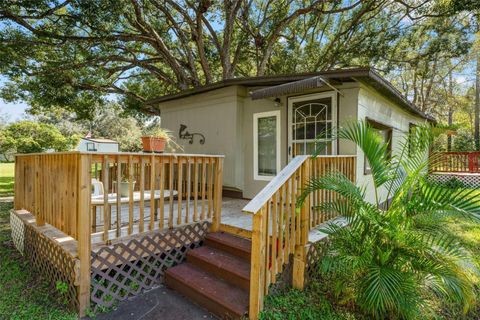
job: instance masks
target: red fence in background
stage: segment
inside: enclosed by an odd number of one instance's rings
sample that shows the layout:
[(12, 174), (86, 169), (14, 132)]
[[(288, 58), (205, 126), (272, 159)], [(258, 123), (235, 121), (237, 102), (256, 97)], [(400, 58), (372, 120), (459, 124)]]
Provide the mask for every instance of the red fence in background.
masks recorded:
[(431, 158), (430, 169), (431, 172), (446, 172), (469, 173), (480, 173), (479, 163), (480, 157), (480, 152), (441, 152), (432, 154)]

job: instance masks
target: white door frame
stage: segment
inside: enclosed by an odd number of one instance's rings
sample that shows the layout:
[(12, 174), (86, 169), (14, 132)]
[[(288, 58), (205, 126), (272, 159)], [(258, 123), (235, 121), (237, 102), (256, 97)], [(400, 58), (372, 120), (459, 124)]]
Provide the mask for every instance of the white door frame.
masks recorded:
[[(288, 114), (288, 128), (287, 132), (288, 150), (287, 148), (289, 162), (292, 158), (292, 141), (293, 107), (293, 103), (311, 100), (315, 99), (328, 98), (332, 98), (332, 130), (335, 131), (337, 124), (337, 95), (335, 91), (330, 91), (326, 92), (309, 94), (298, 96), (288, 98), (288, 106), (287, 110)], [(337, 154), (337, 140), (335, 139), (332, 143), (332, 154), (335, 155)]]

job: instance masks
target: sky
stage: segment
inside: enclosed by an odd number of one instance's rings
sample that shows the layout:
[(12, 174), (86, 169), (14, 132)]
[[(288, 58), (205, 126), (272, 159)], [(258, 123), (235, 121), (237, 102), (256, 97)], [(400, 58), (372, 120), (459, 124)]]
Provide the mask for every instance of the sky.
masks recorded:
[[(8, 121), (12, 122), (18, 120), (24, 116), (26, 108), (28, 107), (28, 105), (22, 102), (14, 103), (8, 103), (4, 101), (0, 98), (0, 115), (7, 115)], [(5, 77), (0, 75), (0, 88), (4, 84), (6, 80)]]
[(20, 119), (24, 116), (26, 108), (29, 107), (24, 103), (7, 103), (0, 99), (0, 114), (5, 115), (7, 115), (8, 119), (8, 121), (12, 122)]

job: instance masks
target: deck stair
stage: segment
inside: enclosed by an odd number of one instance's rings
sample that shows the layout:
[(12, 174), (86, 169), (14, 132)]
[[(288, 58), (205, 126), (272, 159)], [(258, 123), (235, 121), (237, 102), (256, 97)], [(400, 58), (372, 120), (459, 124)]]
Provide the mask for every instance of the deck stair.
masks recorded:
[(165, 276), (165, 281), (168, 286), (197, 303), (219, 317), (226, 319), (241, 319), (248, 313), (249, 297), (250, 271), (251, 241), (226, 233), (218, 232), (208, 234), (203, 246), (189, 251), (185, 262), (167, 270)]

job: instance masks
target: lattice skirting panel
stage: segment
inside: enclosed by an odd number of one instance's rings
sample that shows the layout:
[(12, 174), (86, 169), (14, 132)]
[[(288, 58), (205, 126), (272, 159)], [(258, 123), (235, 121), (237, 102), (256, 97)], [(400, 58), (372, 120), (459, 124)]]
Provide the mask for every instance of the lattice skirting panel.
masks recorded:
[(325, 252), (326, 247), (328, 243), (327, 237), (322, 240), (314, 243), (309, 244), (309, 247), (307, 252), (307, 256), (305, 269), (306, 281), (308, 282), (311, 277), (316, 273), (316, 269), (319, 263)]
[(480, 188), (480, 174), (445, 174), (437, 173), (433, 174), (430, 174), (429, 179), (434, 182), (445, 183), (452, 183), (452, 181), (456, 180), (462, 182), (465, 187), (477, 189)]
[(91, 302), (94, 311), (104, 308), (110, 308), (120, 301), (124, 300), (130, 296), (136, 295), (147, 289), (155, 287), (162, 283), (165, 270), (180, 263), (185, 259), (187, 251), (201, 245), (209, 229), (209, 222), (203, 222), (165, 231), (150, 233), (139, 238), (132, 239), (127, 242), (118, 243), (110, 246), (103, 247), (96, 252), (92, 252)]
[(57, 289), (60, 294), (64, 295), (64, 300), (68, 302), (73, 310), (78, 311), (77, 284), (78, 279), (79, 261), (52, 240), (36, 230), (35, 227), (29, 224), (24, 224), (24, 257), (30, 261), (33, 268), (37, 270), (39, 274), (49, 282), (52, 287)]
[(24, 244), (25, 226), (22, 220), (12, 211), (10, 213), (10, 218), (11, 234), (13, 242), (17, 250), (23, 255), (24, 255)]

